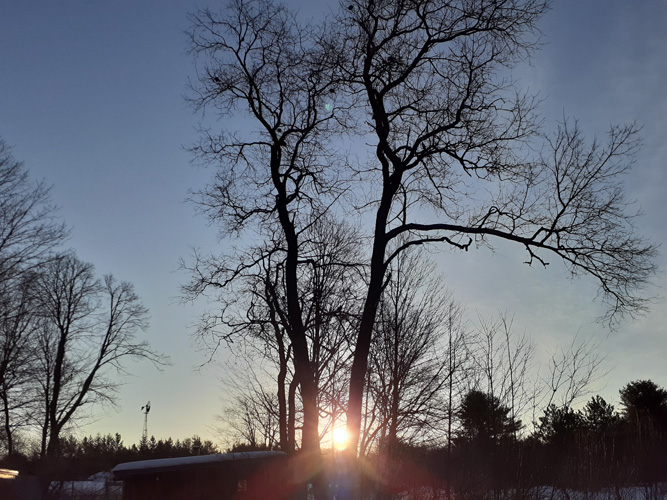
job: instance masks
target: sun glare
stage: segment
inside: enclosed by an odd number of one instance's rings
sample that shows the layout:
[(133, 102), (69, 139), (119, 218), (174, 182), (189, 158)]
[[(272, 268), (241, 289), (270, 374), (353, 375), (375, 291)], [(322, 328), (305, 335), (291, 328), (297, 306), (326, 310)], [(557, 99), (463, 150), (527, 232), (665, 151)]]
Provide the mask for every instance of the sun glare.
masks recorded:
[(347, 444), (347, 438), (348, 438), (346, 430), (343, 428), (336, 428), (333, 433), (334, 445), (336, 449), (341, 450), (345, 448)]
[(334, 447), (338, 450), (344, 450), (347, 445), (347, 431), (342, 427), (338, 427), (340, 428), (334, 429)]

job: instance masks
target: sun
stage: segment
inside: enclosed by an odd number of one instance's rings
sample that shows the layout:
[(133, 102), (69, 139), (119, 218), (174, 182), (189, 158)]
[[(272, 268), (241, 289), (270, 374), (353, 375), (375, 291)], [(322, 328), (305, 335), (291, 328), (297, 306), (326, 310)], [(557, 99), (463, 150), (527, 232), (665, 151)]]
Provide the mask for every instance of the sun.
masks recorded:
[(336, 428), (333, 433), (334, 447), (338, 450), (346, 449), (348, 438), (347, 431), (343, 428)]

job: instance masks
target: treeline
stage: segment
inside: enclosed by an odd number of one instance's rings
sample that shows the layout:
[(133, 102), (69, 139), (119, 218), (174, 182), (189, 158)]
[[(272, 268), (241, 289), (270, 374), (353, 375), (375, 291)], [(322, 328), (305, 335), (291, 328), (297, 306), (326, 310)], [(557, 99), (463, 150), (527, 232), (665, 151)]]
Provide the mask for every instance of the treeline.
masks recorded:
[(35, 475), (40, 477), (45, 476), (52, 480), (84, 480), (93, 474), (100, 472), (108, 472), (119, 463), (142, 460), (203, 455), (219, 453), (217, 446), (212, 442), (196, 436), (175, 441), (170, 437), (166, 439), (157, 439), (153, 436), (148, 439), (142, 439), (139, 444), (125, 445), (120, 434), (113, 434), (90, 436), (80, 438), (70, 435), (61, 437), (59, 456), (46, 462), (40, 459), (39, 452), (28, 455), (16, 453), (0, 460), (0, 467), (18, 470), (23, 474)]
[(43, 460), (60, 455), (60, 437), (94, 404), (113, 403), (119, 374), (125, 373), (124, 363), (130, 360), (149, 360), (157, 365), (166, 360), (138, 337), (148, 326), (148, 313), (131, 283), (117, 280), (112, 274), (99, 277), (92, 264), (79, 259), (73, 250), (64, 247), (69, 233), (50, 198), (50, 188), (42, 182), (32, 180), (21, 162), (14, 159), (8, 146), (0, 138), (0, 453), (11, 455), (24, 451), (26, 441), (37, 438), (40, 456)]
[(511, 416), (511, 410), (496, 398), (478, 391), (471, 391), (465, 396), (457, 415), (460, 426), (452, 443), (438, 447), (415, 447), (400, 443), (387, 443), (367, 459), (372, 464), (376, 479), (366, 487), (384, 491), (387, 499), (407, 490), (428, 488), (431, 492), (429, 498), (444, 498), (449, 495), (459, 498), (487, 498), (491, 492), (494, 498), (509, 498), (548, 497), (569, 498), (575, 491), (584, 494), (601, 491), (619, 500), (630, 494), (630, 487), (641, 487), (646, 498), (663, 498), (667, 481), (667, 391), (648, 379), (630, 382), (620, 392), (621, 412), (598, 396), (592, 397), (582, 409), (552, 405), (547, 407), (531, 432), (520, 434), (522, 424)]

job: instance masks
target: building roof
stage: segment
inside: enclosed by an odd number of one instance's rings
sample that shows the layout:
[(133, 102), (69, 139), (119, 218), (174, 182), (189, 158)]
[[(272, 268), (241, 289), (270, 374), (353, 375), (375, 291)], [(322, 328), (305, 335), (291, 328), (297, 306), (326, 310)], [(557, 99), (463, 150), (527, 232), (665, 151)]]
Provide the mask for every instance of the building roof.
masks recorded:
[(256, 460), (260, 461), (285, 456), (285, 453), (277, 451), (258, 451), (254, 452), (242, 452), (194, 456), (170, 458), (146, 460), (122, 463), (115, 466), (112, 471), (113, 476), (115, 480), (121, 480), (126, 478), (132, 476), (171, 471), (177, 471), (224, 465), (226, 463), (232, 463), (241, 461)]

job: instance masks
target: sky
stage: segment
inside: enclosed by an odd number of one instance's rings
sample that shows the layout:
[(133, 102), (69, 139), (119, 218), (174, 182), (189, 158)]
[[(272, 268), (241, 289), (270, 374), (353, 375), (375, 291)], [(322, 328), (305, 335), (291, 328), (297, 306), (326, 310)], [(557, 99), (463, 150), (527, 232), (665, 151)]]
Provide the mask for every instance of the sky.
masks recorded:
[[(81, 435), (120, 432), (127, 444), (139, 441), (143, 426), (142, 406), (150, 399), (149, 434), (180, 439), (195, 435), (218, 441), (215, 416), (221, 413), (220, 399), (230, 389), (221, 363), (198, 368), (206, 359), (189, 337), (202, 304), (181, 304), (179, 286), (188, 276), (178, 270), (179, 258), (188, 258), (191, 246), (219, 252), (230, 242), (217, 242), (216, 233), (186, 200), (189, 192), (204, 185), (213, 172), (194, 166), (185, 147), (195, 141), (198, 117), (185, 102), (188, 78), (194, 78), (194, 65), (186, 44), (187, 14), (218, 2), (178, 0), (0, 0), (0, 136), (13, 147), (14, 158), (23, 161), (33, 177), (53, 185), (52, 197), (73, 233), (68, 243), (83, 260), (93, 263), (99, 274), (113, 273), (117, 278), (131, 281), (151, 313), (151, 326), (142, 337), (171, 358), (172, 364), (159, 371), (146, 363), (127, 365), (133, 375), (125, 378), (119, 392), (117, 409), (101, 409), (77, 429)], [(540, 92), (545, 127), (552, 127), (565, 116), (576, 117), (588, 135), (603, 137), (610, 124), (635, 121), (642, 127), (643, 147), (627, 183), (628, 198), (636, 200), (646, 214), (638, 222), (639, 230), (659, 245), (667, 240), (665, 213), (667, 186), (667, 96), (663, 90), (667, 75), (667, 3), (662, 0), (557, 0), (541, 22), (544, 46), (516, 75), (521, 86)], [(571, 281), (557, 261), (545, 269), (523, 265), (524, 255), (503, 244), (493, 253), (484, 248), (462, 254), (444, 252), (434, 255), (449, 286), (472, 317), (505, 311), (514, 317), (514, 328), (533, 337), (540, 358), (560, 345), (568, 345), (575, 336), (598, 340), (608, 373), (597, 389), (610, 403), (618, 404), (618, 389), (631, 380), (649, 378), (667, 388), (667, 304), (664, 272), (656, 277), (655, 302), (647, 316), (623, 322), (614, 333), (594, 320), (603, 312), (594, 300), (596, 287), (590, 279)], [(286, 1), (306, 16), (317, 17), (331, 8), (327, 1)], [(663, 250), (657, 262), (663, 271), (667, 261)]]

